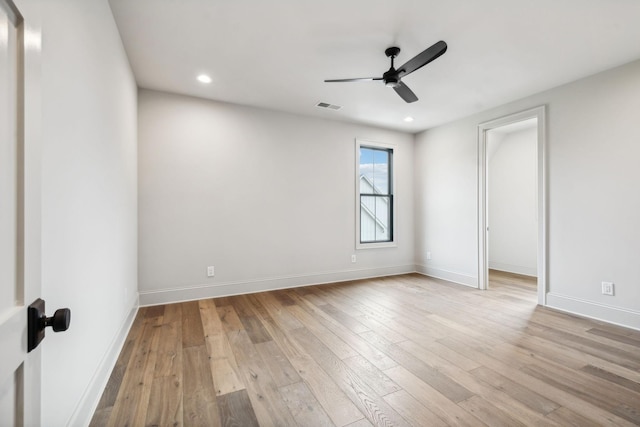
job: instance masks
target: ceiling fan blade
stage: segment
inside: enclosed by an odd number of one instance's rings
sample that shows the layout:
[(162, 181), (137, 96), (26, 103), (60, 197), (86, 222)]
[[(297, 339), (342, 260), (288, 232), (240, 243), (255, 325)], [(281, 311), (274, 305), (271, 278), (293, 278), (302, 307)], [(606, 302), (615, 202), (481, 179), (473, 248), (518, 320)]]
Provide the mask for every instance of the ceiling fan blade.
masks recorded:
[(416, 56), (401, 66), (397, 68), (397, 74), (399, 77), (403, 77), (422, 67), (445, 53), (447, 49), (447, 44), (443, 41), (439, 41)]
[(398, 82), (400, 83), (398, 85), (394, 87), (394, 89), (399, 96), (405, 101), (408, 103), (410, 103), (414, 102), (418, 100), (418, 98), (410, 88), (402, 82)]
[(383, 80), (383, 78), (381, 77), (371, 77), (367, 78), (360, 78), (344, 79), (340, 79), (324, 80), (324, 82), (351, 82), (366, 81), (370, 81)]

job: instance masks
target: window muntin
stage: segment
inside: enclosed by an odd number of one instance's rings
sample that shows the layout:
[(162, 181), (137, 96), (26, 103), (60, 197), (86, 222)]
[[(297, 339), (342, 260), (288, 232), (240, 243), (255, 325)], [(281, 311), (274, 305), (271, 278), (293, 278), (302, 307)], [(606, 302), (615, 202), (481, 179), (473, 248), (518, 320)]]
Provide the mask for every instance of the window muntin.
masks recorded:
[(393, 149), (385, 147), (362, 145), (358, 146), (359, 154), (358, 170), (359, 228), (358, 244), (384, 243), (393, 242), (393, 216), (394, 212), (393, 187)]

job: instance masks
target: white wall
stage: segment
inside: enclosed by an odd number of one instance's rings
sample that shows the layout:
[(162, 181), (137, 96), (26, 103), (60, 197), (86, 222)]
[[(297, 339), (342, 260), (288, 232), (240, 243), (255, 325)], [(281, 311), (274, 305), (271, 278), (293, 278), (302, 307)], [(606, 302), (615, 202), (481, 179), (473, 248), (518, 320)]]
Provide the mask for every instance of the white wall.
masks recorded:
[[(549, 305), (640, 329), (640, 220), (640, 169), (637, 162), (640, 157), (640, 60), (632, 63), (421, 133), (416, 138), (416, 236), (417, 262), (421, 271), (475, 285), (477, 281), (477, 125), (482, 122), (544, 104), (548, 105), (548, 261)], [(600, 281), (615, 281), (616, 295), (612, 297), (601, 295)], [(426, 260), (426, 251), (432, 251), (432, 260)]]
[(136, 303), (137, 262), (136, 87), (122, 44), (106, 0), (58, 0), (54, 2), (43, 2), (42, 108), (43, 112), (42, 203), (42, 250), (43, 298), (46, 302), (48, 314), (61, 307), (69, 307), (72, 313), (70, 330), (55, 335), (49, 330), (43, 343), (42, 414), (43, 426), (85, 425), (108, 377), (119, 348), (118, 339), (125, 333)]
[[(139, 282), (141, 304), (148, 304), (387, 274), (414, 271), (413, 204), (413, 135), (352, 124), (322, 120), (141, 89), (139, 96)], [(397, 248), (355, 250), (355, 138), (395, 144), (397, 192)], [(215, 265), (215, 278), (206, 278), (207, 265)], [(357, 253), (357, 264), (350, 263), (352, 253)]]
[(492, 153), (493, 135), (501, 135), (500, 141), (496, 143), (495, 152), (488, 158), (488, 221), (490, 230), (488, 234), (489, 244), (489, 268), (532, 276), (536, 276), (537, 266), (537, 229), (537, 132), (536, 128), (500, 134), (498, 130), (488, 131), (488, 153)]

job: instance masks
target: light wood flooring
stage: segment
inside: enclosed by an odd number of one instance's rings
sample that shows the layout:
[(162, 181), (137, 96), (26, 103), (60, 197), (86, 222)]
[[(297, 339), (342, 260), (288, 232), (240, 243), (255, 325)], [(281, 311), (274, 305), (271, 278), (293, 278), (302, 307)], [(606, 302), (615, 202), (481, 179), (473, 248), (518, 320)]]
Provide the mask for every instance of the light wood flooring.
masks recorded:
[(91, 426), (352, 426), (520, 426), (543, 425), (588, 427), (640, 425), (640, 332), (573, 316), (536, 306), (535, 285), (530, 278), (491, 271), (489, 291), (481, 291), (414, 274), (140, 308), (92, 421)]

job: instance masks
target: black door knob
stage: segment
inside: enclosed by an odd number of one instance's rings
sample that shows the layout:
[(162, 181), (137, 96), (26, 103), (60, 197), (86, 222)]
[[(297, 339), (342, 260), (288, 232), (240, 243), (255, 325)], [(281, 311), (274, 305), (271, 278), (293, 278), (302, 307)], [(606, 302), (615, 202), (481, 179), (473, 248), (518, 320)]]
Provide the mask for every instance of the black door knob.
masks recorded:
[(69, 327), (71, 314), (70, 309), (66, 308), (55, 310), (54, 316), (50, 317), (46, 317), (44, 320), (44, 327), (51, 326), (54, 332), (59, 332), (66, 331)]
[(45, 315), (45, 301), (39, 298), (28, 307), (28, 351), (35, 349), (45, 336), (45, 328), (51, 326), (54, 332), (60, 332), (65, 331), (69, 328), (71, 317), (70, 309), (66, 308), (56, 310), (52, 318)]

